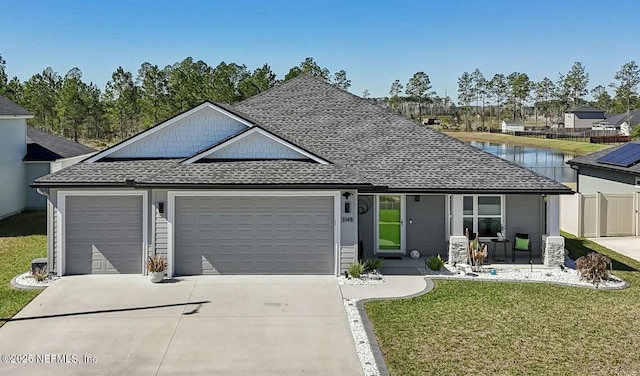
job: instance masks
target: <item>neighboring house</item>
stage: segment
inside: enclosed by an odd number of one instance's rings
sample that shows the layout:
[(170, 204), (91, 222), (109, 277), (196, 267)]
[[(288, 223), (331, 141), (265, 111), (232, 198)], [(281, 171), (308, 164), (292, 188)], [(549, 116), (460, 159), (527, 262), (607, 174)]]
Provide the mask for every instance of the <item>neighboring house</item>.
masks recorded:
[(516, 131), (520, 132), (524, 131), (524, 127), (523, 123), (512, 121), (502, 121), (501, 128), (501, 129), (503, 133), (510, 132), (516, 132)]
[(636, 235), (640, 235), (639, 227), (640, 219), (638, 215), (640, 208), (640, 141), (634, 141), (625, 144), (573, 159), (567, 162), (573, 169), (577, 170), (577, 194), (573, 197), (563, 198), (563, 206), (568, 208), (563, 214), (563, 227), (576, 235), (590, 237)]
[(565, 111), (564, 128), (579, 130), (590, 130), (594, 124), (605, 119), (605, 111), (589, 106), (580, 106)]
[(591, 128), (595, 130), (600, 129), (615, 130), (624, 135), (629, 136), (632, 128), (640, 124), (640, 109), (637, 109), (628, 113), (630, 114), (613, 114), (595, 125)]
[(26, 193), (28, 189), (26, 178), (25, 166), (23, 160), (27, 151), (26, 139), (27, 119), (33, 118), (33, 114), (4, 97), (0, 96), (0, 218), (2, 218), (18, 213), (24, 209), (25, 205)]
[(564, 262), (564, 240), (559, 235), (559, 195), (570, 194), (572, 190), (556, 182), (407, 119), (309, 75), (301, 75), (233, 106), (206, 102), (99, 153), (78, 164), (36, 180), (33, 186), (47, 192), (50, 201), (48, 254), (51, 267), (58, 275), (100, 273), (145, 273), (144, 260), (153, 253), (168, 256), (168, 275), (229, 274), (340, 274), (362, 254), (366, 257), (404, 255), (414, 248), (427, 255), (449, 253), (449, 262), (466, 262), (468, 245), (463, 228), (468, 227), (488, 242), (503, 225), (511, 239), (516, 232), (530, 233), (537, 256), (544, 247), (544, 264), (551, 266)]
[[(23, 160), (25, 164), (27, 186), (32, 183), (35, 179), (49, 174), (76, 163), (94, 154), (96, 150), (86, 146), (51, 134), (31, 127), (27, 125), (27, 153)], [(36, 190), (27, 187), (25, 206), (26, 209), (45, 209), (47, 201), (45, 196), (39, 194)]]
[(0, 96), (0, 177), (0, 218), (7, 217), (27, 209), (46, 209), (46, 198), (38, 194), (35, 189), (28, 187), (34, 179), (48, 174), (78, 161), (75, 157), (82, 154), (87, 157), (87, 153), (96, 151), (86, 147), (34, 129), (27, 126), (26, 120), (34, 117), (30, 112), (4, 97)]

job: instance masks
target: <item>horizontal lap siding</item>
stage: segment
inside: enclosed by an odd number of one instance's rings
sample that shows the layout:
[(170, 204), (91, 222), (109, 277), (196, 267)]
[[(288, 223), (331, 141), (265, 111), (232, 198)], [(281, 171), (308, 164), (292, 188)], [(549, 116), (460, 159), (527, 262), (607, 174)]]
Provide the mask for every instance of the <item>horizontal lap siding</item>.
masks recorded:
[(351, 264), (357, 261), (357, 246), (341, 246), (340, 269), (340, 274), (347, 270)]
[[(155, 229), (153, 238), (154, 244), (155, 254), (167, 256), (168, 242), (168, 231), (167, 210), (168, 206), (167, 201), (167, 190), (154, 190), (152, 193), (154, 207), (155, 209), (153, 214), (155, 218)], [(161, 202), (164, 206), (164, 213), (160, 213), (159, 208)]]

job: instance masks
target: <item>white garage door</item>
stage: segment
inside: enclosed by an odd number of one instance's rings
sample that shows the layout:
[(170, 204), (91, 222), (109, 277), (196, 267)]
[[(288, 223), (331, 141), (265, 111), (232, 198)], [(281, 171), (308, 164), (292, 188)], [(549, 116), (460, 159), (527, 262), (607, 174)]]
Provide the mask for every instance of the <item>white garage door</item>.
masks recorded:
[(67, 196), (65, 203), (65, 274), (91, 274), (142, 273), (142, 245), (143, 205), (141, 196)]
[(176, 275), (219, 274), (334, 274), (334, 220), (333, 197), (176, 197), (174, 269)]

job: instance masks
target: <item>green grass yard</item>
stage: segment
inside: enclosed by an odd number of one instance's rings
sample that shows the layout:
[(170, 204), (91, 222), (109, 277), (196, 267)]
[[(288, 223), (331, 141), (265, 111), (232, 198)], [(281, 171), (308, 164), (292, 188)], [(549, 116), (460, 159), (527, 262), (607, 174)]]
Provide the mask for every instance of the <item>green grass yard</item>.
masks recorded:
[(630, 270), (640, 267), (639, 263), (583, 239), (567, 237), (567, 248), (574, 257), (595, 250), (616, 258), (614, 273), (628, 282), (630, 287), (619, 292), (567, 287), (545, 284), (453, 281), (436, 280), (434, 290), (425, 295), (410, 299), (368, 302), (365, 306), (390, 372), (394, 376), (417, 375), (466, 375), (471, 374), (494, 375), (625, 375), (640, 374), (640, 272)]
[(40, 290), (17, 290), (10, 287), (9, 282), (15, 276), (28, 270), (32, 259), (46, 256), (46, 212), (26, 212), (0, 221), (0, 327), (14, 315), (39, 294)]
[(568, 154), (579, 156), (585, 155), (611, 147), (613, 145), (593, 144), (586, 142), (579, 142), (554, 139), (536, 138), (495, 133), (479, 132), (442, 132), (448, 135), (466, 142), (473, 141), (480, 141), (509, 144), (509, 145), (528, 146), (558, 150)]

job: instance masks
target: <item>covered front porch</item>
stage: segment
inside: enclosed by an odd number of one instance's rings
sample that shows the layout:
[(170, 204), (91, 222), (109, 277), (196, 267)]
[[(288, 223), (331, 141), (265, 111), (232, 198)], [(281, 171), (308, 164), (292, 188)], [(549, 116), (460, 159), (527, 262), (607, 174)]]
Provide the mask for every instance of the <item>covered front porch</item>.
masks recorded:
[[(485, 268), (521, 268), (526, 267), (541, 268), (558, 266), (564, 262), (564, 240), (559, 235), (559, 200), (557, 195), (531, 194), (385, 194), (358, 195), (358, 259), (381, 258), (385, 260), (381, 270), (383, 274), (420, 274), (419, 268), (424, 268), (426, 259), (439, 255), (446, 261), (459, 264), (467, 262), (468, 241), (463, 230), (468, 227), (471, 234), (478, 234), (480, 243), (487, 245), (488, 255), (484, 263)], [(527, 251), (515, 251), (515, 259), (512, 250), (516, 233), (529, 235), (532, 258)], [(420, 252), (420, 257), (414, 260), (410, 255), (413, 250)], [(500, 231), (507, 242), (496, 242)]]

